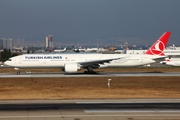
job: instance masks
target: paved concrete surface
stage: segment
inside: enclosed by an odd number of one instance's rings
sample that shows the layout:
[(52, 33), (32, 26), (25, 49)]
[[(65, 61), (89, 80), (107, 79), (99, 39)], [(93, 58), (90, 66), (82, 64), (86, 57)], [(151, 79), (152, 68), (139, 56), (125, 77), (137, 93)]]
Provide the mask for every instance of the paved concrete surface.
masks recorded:
[(50, 77), (123, 77), (140, 76), (180, 76), (180, 72), (166, 72), (162, 73), (154, 72), (156, 73), (148, 72), (150, 73), (146, 72), (128, 72), (124, 73), (118, 72), (101, 72), (103, 73), (91, 74), (76, 73), (72, 74), (56, 73), (23, 73), (19, 75), (14, 74), (4, 73), (0, 73), (0, 78), (31, 78), (31, 77), (35, 78), (42, 77), (47, 77), (45, 78)]
[(103, 100), (0, 100), (0, 120), (169, 120), (167, 119), (180, 120), (180, 99), (107, 99)]

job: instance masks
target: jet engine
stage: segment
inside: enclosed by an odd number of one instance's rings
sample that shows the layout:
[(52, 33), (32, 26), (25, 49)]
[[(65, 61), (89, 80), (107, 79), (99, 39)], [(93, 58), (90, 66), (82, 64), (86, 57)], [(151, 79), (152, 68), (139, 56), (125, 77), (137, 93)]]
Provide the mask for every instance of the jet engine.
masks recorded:
[(65, 64), (63, 70), (64, 71), (68, 73), (73, 73), (78, 71), (79, 69), (80, 71), (80, 68), (77, 63), (67, 63), (69, 64)]

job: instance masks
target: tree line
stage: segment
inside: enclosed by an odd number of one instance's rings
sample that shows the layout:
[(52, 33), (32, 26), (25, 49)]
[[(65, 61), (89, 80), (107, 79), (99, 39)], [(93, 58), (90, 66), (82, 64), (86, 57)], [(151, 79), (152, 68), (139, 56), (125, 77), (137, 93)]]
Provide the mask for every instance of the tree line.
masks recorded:
[(8, 49), (5, 48), (0, 54), (0, 61), (4, 62), (10, 58), (11, 57), (19, 55), (16, 53), (11, 53), (11, 51), (12, 50)]

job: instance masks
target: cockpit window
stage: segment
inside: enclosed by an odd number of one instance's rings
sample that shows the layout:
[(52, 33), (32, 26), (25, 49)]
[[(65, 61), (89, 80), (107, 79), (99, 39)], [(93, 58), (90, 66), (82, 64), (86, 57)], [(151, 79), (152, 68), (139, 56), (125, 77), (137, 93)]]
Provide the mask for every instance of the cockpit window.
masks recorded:
[(8, 61), (12, 61), (12, 59), (8, 59)]

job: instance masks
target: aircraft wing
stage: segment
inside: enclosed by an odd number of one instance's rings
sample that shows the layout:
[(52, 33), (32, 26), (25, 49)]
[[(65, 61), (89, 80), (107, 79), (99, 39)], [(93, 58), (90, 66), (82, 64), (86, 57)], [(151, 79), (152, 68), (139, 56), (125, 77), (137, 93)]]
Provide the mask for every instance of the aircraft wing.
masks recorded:
[(112, 58), (110, 59), (106, 59), (96, 60), (88, 61), (78, 62), (82, 67), (93, 66), (99, 66), (99, 64), (109, 63), (110, 61), (120, 59), (122, 58)]

